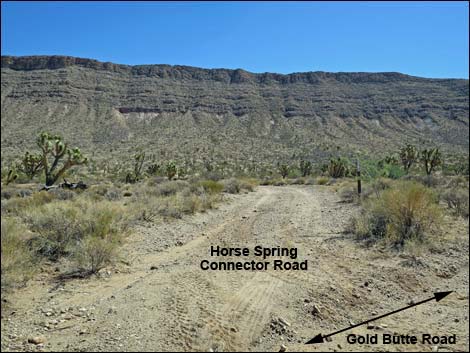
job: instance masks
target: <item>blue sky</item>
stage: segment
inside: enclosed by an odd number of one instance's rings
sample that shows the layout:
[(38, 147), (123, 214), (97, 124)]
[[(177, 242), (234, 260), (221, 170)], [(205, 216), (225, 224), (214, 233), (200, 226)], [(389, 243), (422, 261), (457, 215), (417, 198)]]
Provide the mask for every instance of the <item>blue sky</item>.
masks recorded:
[(370, 72), (395, 71), (423, 77), (469, 78), (469, 22), (467, 2), (398, 2), (394, 3), (350, 2), (257, 2), (253, 3), (231, 2), (131, 2), (2, 2), (2, 55), (31, 55), (50, 54), (78, 56), (124, 64), (176, 64), (212, 68), (241, 68), (254, 72), (273, 72), (286, 73), (308, 71), (366, 71)]

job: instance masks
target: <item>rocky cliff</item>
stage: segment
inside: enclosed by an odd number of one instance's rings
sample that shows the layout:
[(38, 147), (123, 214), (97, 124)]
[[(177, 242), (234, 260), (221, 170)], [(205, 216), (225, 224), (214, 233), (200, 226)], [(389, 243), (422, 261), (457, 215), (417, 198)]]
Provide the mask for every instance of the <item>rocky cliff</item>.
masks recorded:
[(184, 158), (195, 155), (219, 159), (272, 161), (302, 157), (317, 159), (333, 153), (380, 153), (394, 149), (405, 141), (438, 145), (447, 151), (462, 152), (469, 148), (469, 81), (460, 79), (427, 79), (396, 73), (342, 73), (310, 72), (285, 75), (272, 73), (251, 73), (243, 70), (205, 69), (185, 66), (153, 65), (129, 66), (65, 56), (37, 56), (21, 57), (1, 56), (1, 146), (4, 153), (12, 155), (33, 145), (35, 133), (45, 129), (61, 133), (86, 150), (104, 149), (121, 157), (139, 145), (167, 158)]

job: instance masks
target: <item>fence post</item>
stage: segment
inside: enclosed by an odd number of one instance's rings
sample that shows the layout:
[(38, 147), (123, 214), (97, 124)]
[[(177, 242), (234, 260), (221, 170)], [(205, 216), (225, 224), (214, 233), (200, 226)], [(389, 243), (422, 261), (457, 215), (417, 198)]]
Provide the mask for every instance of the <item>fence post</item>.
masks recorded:
[(358, 158), (356, 161), (356, 167), (357, 181), (357, 191), (359, 196), (360, 196), (362, 191), (361, 184), (361, 174), (359, 160)]

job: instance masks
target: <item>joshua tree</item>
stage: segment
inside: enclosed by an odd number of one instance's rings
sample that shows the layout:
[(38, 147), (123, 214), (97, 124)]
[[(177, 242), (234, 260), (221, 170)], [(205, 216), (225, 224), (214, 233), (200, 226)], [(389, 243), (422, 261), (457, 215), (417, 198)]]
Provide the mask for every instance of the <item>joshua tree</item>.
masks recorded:
[(39, 154), (35, 155), (31, 154), (28, 152), (26, 152), (21, 162), (18, 166), (18, 169), (25, 174), (31, 179), (33, 179), (35, 175), (43, 169), (43, 159), (41, 155)]
[(147, 166), (147, 174), (152, 175), (156, 175), (159, 171), (161, 166), (160, 165), (156, 160), (156, 159), (155, 155), (152, 155), (151, 158), (150, 162)]
[(432, 148), (428, 149), (425, 149), (421, 151), (421, 161), (423, 162), (425, 169), (427, 175), (429, 176), (437, 166), (441, 165), (442, 161), (442, 157), (440, 152), (438, 148)]
[(67, 170), (76, 165), (86, 164), (87, 160), (82, 154), (79, 148), (68, 148), (67, 144), (64, 142), (62, 137), (58, 135), (52, 135), (46, 132), (39, 133), (37, 140), (37, 144), (41, 151), (42, 167), (44, 170), (46, 181), (46, 186), (52, 186)]
[(134, 155), (134, 170), (126, 175), (126, 182), (129, 183), (134, 183), (141, 179), (142, 173), (142, 169), (145, 158), (145, 152), (144, 152), (140, 150)]
[(177, 168), (174, 162), (172, 161), (171, 161), (167, 163), (165, 168), (166, 174), (169, 180), (172, 180), (174, 176), (175, 176), (177, 172)]
[(5, 185), (7, 185), (16, 180), (18, 176), (18, 175), (13, 169), (9, 169), (5, 182)]
[(336, 158), (334, 158), (330, 159), (329, 163), (325, 169), (327, 170), (329, 176), (333, 178), (339, 178), (344, 177), (348, 175), (349, 171), (346, 160), (340, 157)]
[(279, 172), (281, 175), (284, 180), (288, 175), (289, 173), (289, 166), (286, 164), (279, 164), (278, 167)]
[(300, 163), (300, 170), (303, 177), (305, 177), (311, 174), (312, 170), (312, 163), (309, 161), (301, 160)]
[(417, 150), (416, 147), (410, 144), (408, 144), (400, 150), (399, 155), (404, 169), (407, 174), (413, 164), (413, 163), (417, 161), (419, 155)]

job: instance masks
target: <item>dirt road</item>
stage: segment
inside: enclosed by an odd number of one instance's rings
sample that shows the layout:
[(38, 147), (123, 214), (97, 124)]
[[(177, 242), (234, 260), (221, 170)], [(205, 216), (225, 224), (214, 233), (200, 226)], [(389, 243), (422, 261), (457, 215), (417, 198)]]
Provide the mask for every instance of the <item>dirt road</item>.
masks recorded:
[[(356, 207), (341, 203), (337, 195), (325, 186), (291, 186), (286, 187), (258, 187), (256, 192), (234, 197), (216, 210), (170, 223), (141, 227), (130, 238), (125, 250), (127, 265), (122, 265), (100, 278), (71, 281), (57, 285), (44, 278), (39, 278), (15, 297), (2, 320), (2, 350), (18, 350), (39, 349), (47, 350), (218, 351), (278, 351), (282, 343), (290, 351), (362, 351), (433, 350), (468, 351), (468, 232), (465, 222), (448, 234), (448, 247), (441, 251), (415, 258), (383, 251), (377, 248), (366, 248), (344, 231)], [(312, 346), (303, 344), (319, 332), (325, 334), (407, 305), (412, 301), (426, 299), (439, 289), (456, 291), (438, 304), (431, 302), (380, 320), (368, 329), (366, 325), (352, 330), (355, 334), (378, 333), (457, 335), (457, 344), (415, 345), (350, 345), (346, 340), (347, 332), (335, 336), (332, 342)], [(241, 258), (210, 258), (210, 245), (224, 247), (297, 247), (299, 261), (308, 260), (308, 271), (203, 271), (200, 267), (201, 259), (238, 261)], [(42, 348), (26, 343), (28, 337), (42, 335), (47, 341)]]

